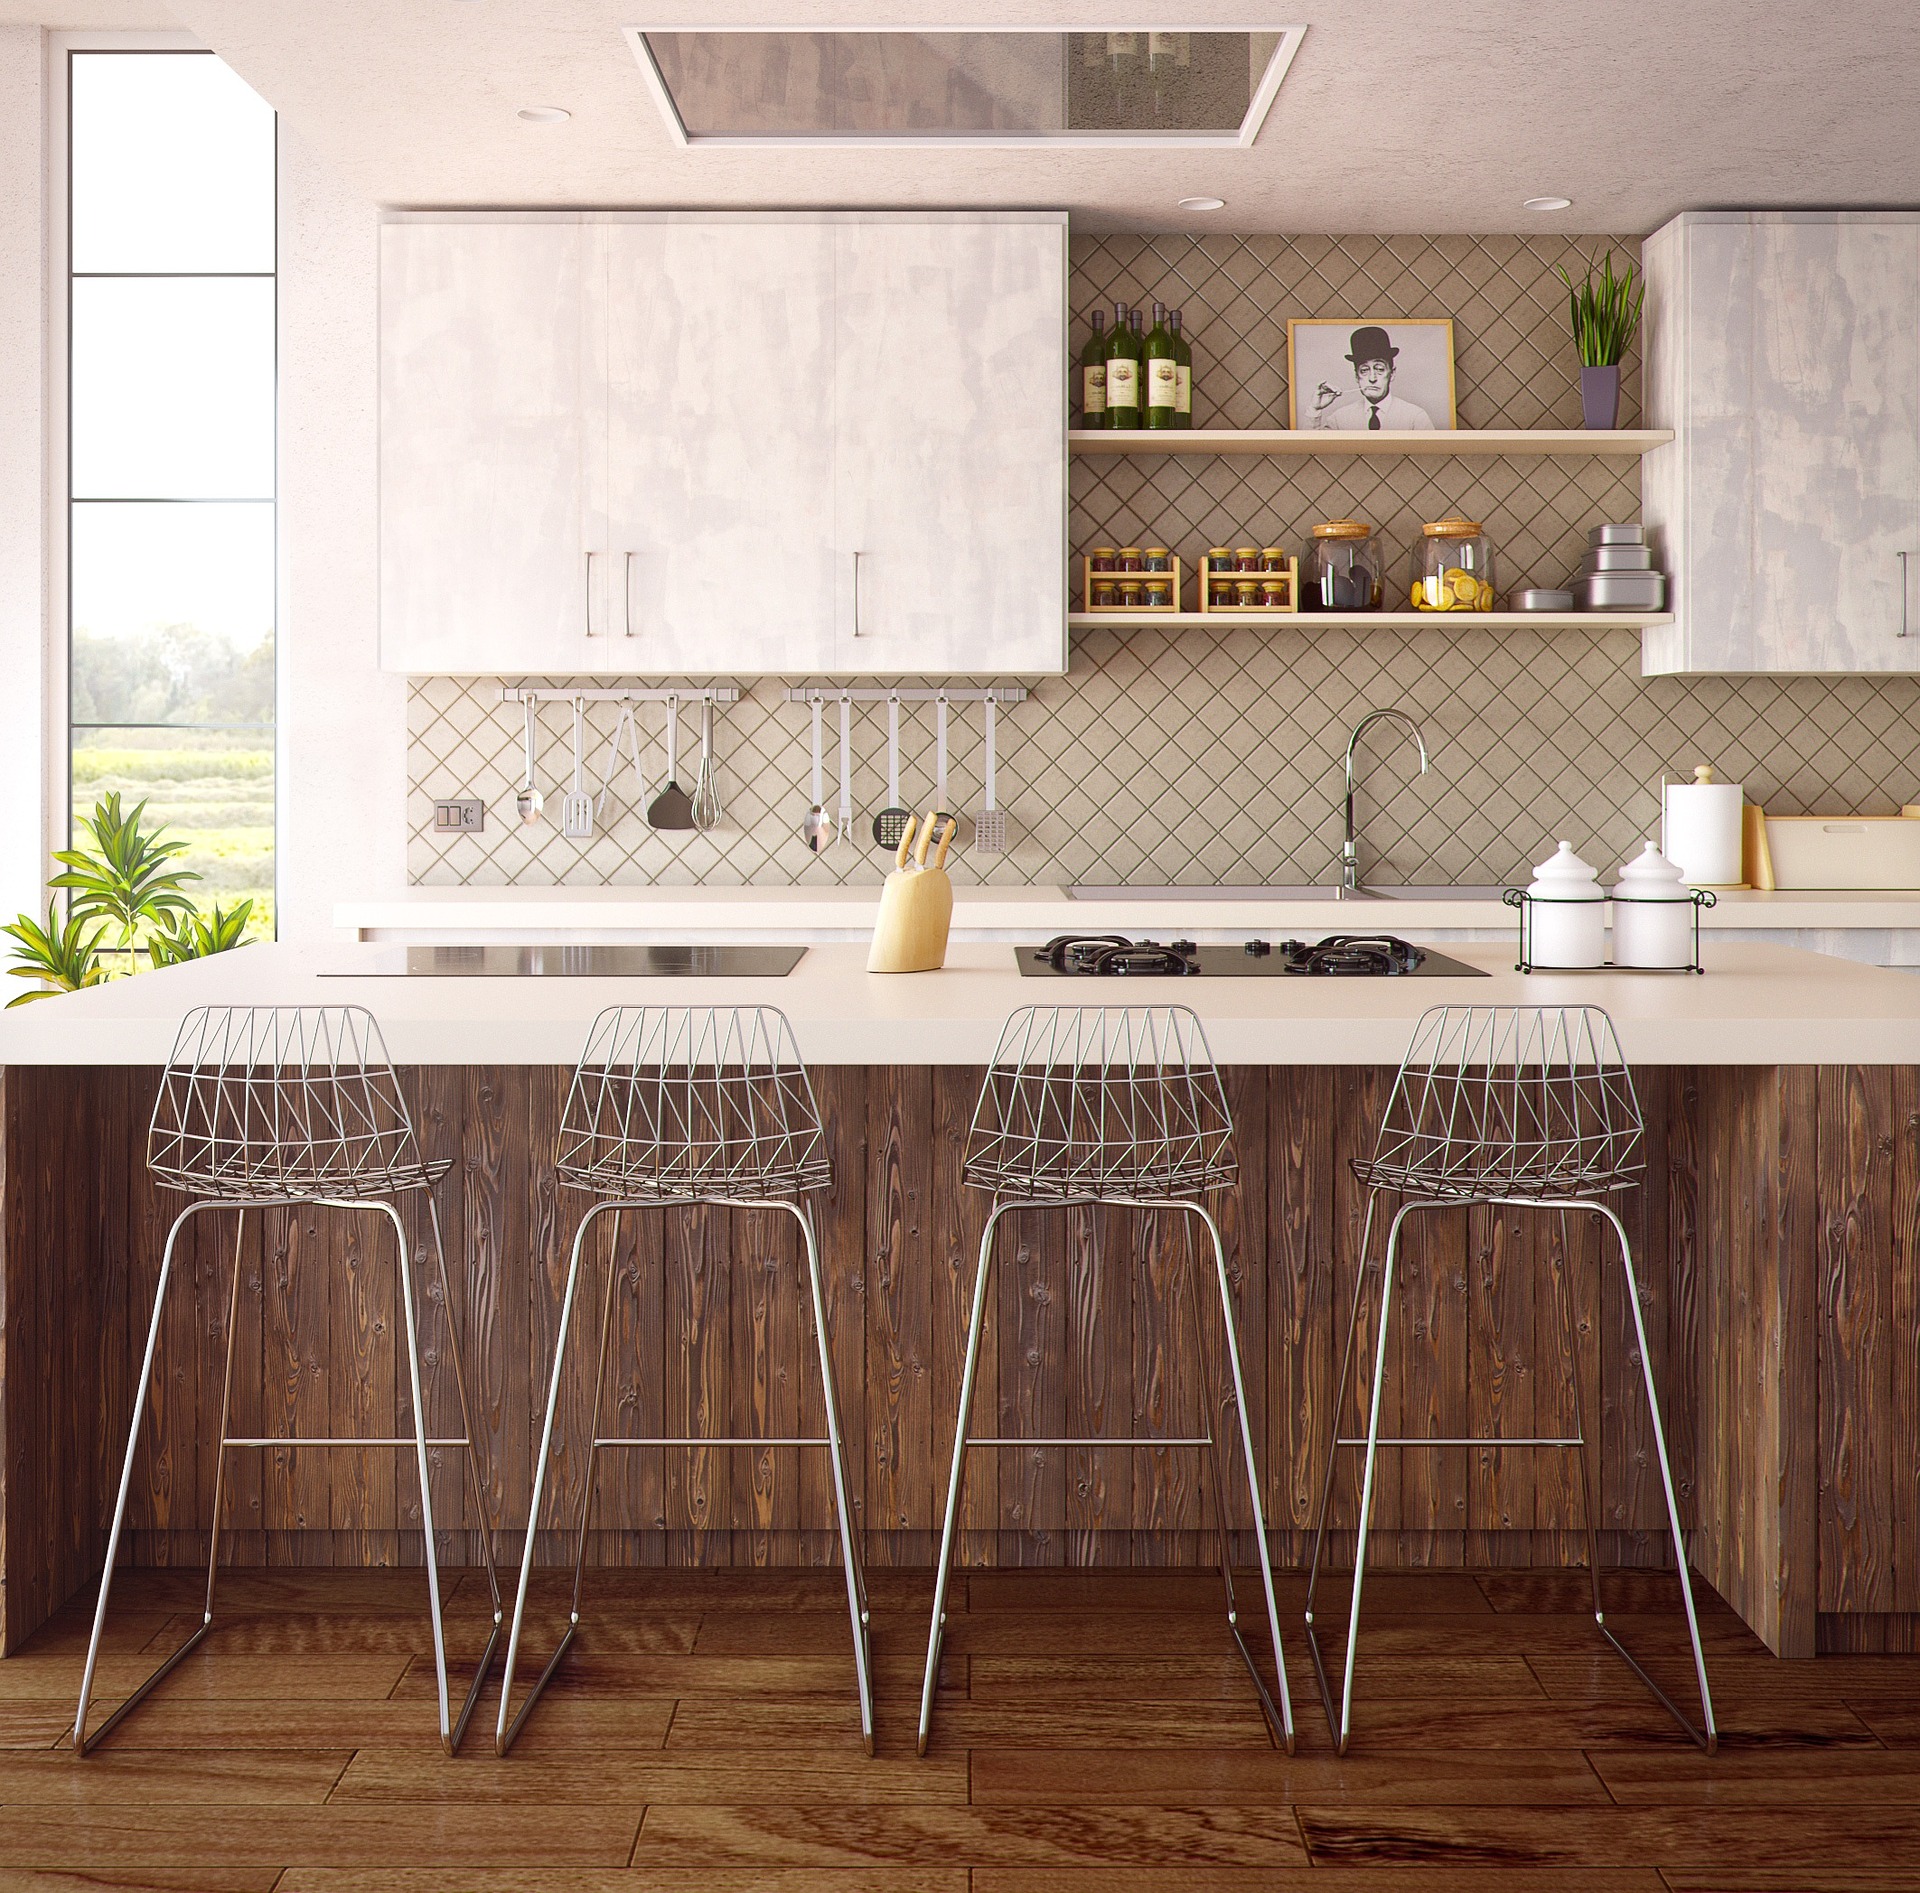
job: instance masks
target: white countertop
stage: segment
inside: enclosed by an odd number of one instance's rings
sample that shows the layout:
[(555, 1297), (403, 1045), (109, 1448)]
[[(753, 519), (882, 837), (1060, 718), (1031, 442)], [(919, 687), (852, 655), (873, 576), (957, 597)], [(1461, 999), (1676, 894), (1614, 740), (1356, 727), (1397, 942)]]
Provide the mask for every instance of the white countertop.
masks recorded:
[[(396, 898), (340, 903), (334, 925), (363, 939), (478, 940), (501, 936), (533, 944), (559, 938), (602, 943), (639, 939), (856, 941), (870, 935), (879, 897), (878, 880), (863, 886), (572, 888), (418, 888)], [(1262, 934), (1273, 938), (1386, 928), (1414, 939), (1477, 933), (1503, 937), (1518, 926), (1492, 889), (1340, 903), (1329, 898), (1271, 897), (1200, 886), (1178, 900), (1138, 891), (1101, 900), (1072, 899), (1061, 885), (1003, 888), (957, 887), (953, 928), (954, 941), (1042, 940), (1065, 931), (1180, 934), (1206, 942)], [(1702, 916), (1706, 930), (1920, 930), (1920, 890), (1908, 891), (1725, 892)]]
[(1114, 986), (1020, 976), (1006, 945), (956, 944), (943, 972), (902, 976), (868, 975), (863, 946), (816, 945), (786, 979), (410, 978), (379, 976), (404, 962), (404, 948), (374, 945), (319, 947), (261, 945), (0, 1013), (0, 1064), (162, 1064), (182, 1014), (200, 1004), (360, 1004), (377, 1014), (395, 1059), (408, 1064), (572, 1064), (594, 1013), (609, 1004), (776, 1005), (792, 1018), (804, 1058), (818, 1064), (985, 1063), (1007, 1013), (1026, 1004), (1182, 1003), (1199, 1013), (1220, 1062), (1256, 1064), (1396, 1064), (1420, 1011), (1440, 1003), (1598, 1004), (1613, 1015), (1629, 1060), (1640, 1064), (1920, 1063), (1920, 976), (1762, 943), (1710, 941), (1706, 974), (1516, 974), (1508, 946), (1449, 945), (1450, 955), (1489, 970), (1489, 979), (1147, 979)]

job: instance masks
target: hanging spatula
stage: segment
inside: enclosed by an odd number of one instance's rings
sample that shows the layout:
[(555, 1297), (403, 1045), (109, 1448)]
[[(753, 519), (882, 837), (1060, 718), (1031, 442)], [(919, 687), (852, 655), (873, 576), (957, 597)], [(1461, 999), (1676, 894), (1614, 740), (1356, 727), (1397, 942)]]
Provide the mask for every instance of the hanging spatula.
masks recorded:
[(586, 788), (584, 757), (584, 702), (576, 696), (573, 701), (573, 728), (572, 732), (573, 770), (570, 790), (562, 799), (562, 827), (566, 837), (577, 839), (592, 838), (594, 817), (593, 798)]
[(691, 799), (677, 782), (678, 697), (670, 694), (667, 700), (666, 754), (667, 784), (648, 807), (645, 817), (652, 828), (664, 831), (686, 831), (695, 828)]
[(1005, 811), (996, 805), (996, 700), (989, 694), (984, 705), (984, 805), (974, 824), (973, 847), (975, 852), (991, 855), (1005, 851), (1007, 840), (1007, 819)]

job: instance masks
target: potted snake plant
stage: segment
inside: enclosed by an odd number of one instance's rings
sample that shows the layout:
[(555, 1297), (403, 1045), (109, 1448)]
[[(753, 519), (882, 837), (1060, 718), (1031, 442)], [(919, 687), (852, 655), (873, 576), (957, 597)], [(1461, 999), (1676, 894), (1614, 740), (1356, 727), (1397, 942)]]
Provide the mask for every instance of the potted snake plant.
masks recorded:
[(1563, 265), (1555, 268), (1569, 292), (1571, 325), (1581, 365), (1581, 388), (1584, 426), (1589, 429), (1613, 429), (1618, 421), (1620, 364), (1637, 331), (1646, 287), (1638, 265), (1629, 259), (1623, 275), (1615, 275), (1613, 253), (1609, 249), (1596, 275), (1596, 263), (1590, 260), (1584, 280), (1577, 284)]

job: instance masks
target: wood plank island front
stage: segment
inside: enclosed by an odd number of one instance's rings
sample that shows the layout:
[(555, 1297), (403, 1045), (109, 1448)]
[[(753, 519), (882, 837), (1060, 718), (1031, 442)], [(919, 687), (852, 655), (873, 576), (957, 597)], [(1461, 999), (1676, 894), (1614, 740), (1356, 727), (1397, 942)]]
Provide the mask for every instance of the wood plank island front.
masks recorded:
[[(1304, 1562), (1331, 1435), (1360, 1423), (1356, 1389), (1335, 1390), (1364, 1207), (1347, 1160), (1366, 1151), (1412, 1022), (1426, 1003), (1598, 1003), (1617, 1020), (1648, 1124), (1644, 1183), (1625, 1202), (1694, 1564), (1779, 1655), (1917, 1647), (1920, 1591), (1920, 981), (1771, 945), (1710, 944), (1707, 976), (1515, 975), (1509, 950), (1453, 943), (1487, 980), (1132, 982), (1128, 1001), (1193, 1005), (1224, 1068), (1239, 1139), (1240, 1186), (1216, 1199), (1227, 1239), (1276, 1558)], [(817, 946), (786, 980), (402, 979), (403, 947), (259, 948), (38, 1005), (0, 1020), (4, 1120), (3, 1647), (13, 1649), (98, 1570), (163, 1237), (178, 1202), (145, 1172), (145, 1122), (178, 1018), (196, 1004), (365, 1004), (382, 1020), (430, 1154), (455, 1163), (436, 1193), (472, 1375), (489, 1516), (476, 1517), (450, 1455), (434, 1491), (445, 1559), (472, 1563), (481, 1527), (517, 1557), (569, 1246), (586, 1199), (554, 1185), (550, 1156), (569, 1071), (593, 1014), (605, 1004), (777, 1004), (792, 1018), (825, 1115), (835, 1179), (817, 1207), (857, 1512), (873, 1564), (932, 1563), (984, 1197), (959, 1180), (964, 1131), (999, 1024), (1017, 1004), (1082, 1001), (1086, 989), (1017, 979), (1009, 946), (956, 946), (940, 975), (869, 977), (858, 947)], [(1627, 1565), (1665, 1561), (1658, 1478), (1632, 1376), (1630, 1320), (1597, 1222), (1475, 1209), (1416, 1219), (1398, 1287), (1388, 1430), (1409, 1433), (1570, 1431), (1567, 1349), (1554, 1286), (1564, 1270), (1575, 1312), (1605, 1556)], [(1224, 1391), (1197, 1384), (1184, 1217), (1075, 1211), (1017, 1215), (1006, 1232), (977, 1414), (1000, 1433), (1187, 1434)], [(620, 1219), (610, 1432), (810, 1432), (820, 1420), (792, 1222), (769, 1212), (689, 1210)], [(412, 1423), (395, 1333), (391, 1242), (375, 1219), (266, 1209), (240, 1235), (235, 1433), (405, 1433)], [(960, 1553), (970, 1563), (1188, 1565), (1216, 1555), (1212, 1488), (1191, 1448), (976, 1455)], [(822, 1456), (777, 1448), (753, 1453), (636, 1452), (604, 1474), (596, 1562), (638, 1565), (831, 1563), (837, 1555)], [(1372, 1559), (1407, 1566), (1564, 1566), (1583, 1556), (1577, 1470), (1563, 1454), (1452, 1448), (1385, 1458)], [(126, 1554), (143, 1565), (204, 1561), (236, 1229), (230, 1214), (189, 1223), (167, 1316)], [(418, 1561), (417, 1509), (400, 1456), (299, 1450), (236, 1458), (224, 1510), (232, 1560), (270, 1565), (390, 1565)], [(552, 1517), (575, 1515), (589, 1400), (586, 1376), (560, 1419)], [(430, 1425), (452, 1421), (447, 1308), (424, 1302)], [(401, 1199), (412, 1241), (425, 1243), (425, 1203)], [(1352, 1481), (1336, 1486), (1335, 1520), (1353, 1519)]]

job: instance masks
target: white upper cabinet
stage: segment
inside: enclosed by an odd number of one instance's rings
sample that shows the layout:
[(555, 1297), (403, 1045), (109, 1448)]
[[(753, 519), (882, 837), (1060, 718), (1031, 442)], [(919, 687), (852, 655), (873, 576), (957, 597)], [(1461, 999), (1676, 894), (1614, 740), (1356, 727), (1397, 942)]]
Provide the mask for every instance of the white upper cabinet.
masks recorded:
[(942, 219), (845, 223), (838, 227), (836, 285), (837, 373), (835, 510), (842, 586), (836, 671), (1064, 671), (1067, 552), (1065, 538), (1066, 448), (1060, 390), (1064, 384), (1065, 231), (1059, 223), (985, 223)]
[(381, 660), (384, 668), (445, 673), (578, 669), (587, 663), (587, 368), (582, 336), (589, 232), (574, 221), (457, 221), (385, 224), (381, 233), (381, 381), (380, 404)]
[(743, 674), (1064, 670), (1066, 661), (1065, 218), (1059, 216), (608, 214), (420, 217), (386, 225), (382, 291), (382, 664), (406, 671)]
[(1677, 433), (1643, 462), (1644, 512), (1669, 571), (1676, 624), (1643, 633), (1643, 670), (1654, 672), (1871, 672), (1920, 670), (1920, 218), (1908, 213), (1686, 213), (1647, 240), (1647, 422)]
[(606, 360), (604, 532), (616, 594), (609, 622), (622, 668), (652, 671), (824, 671), (834, 662), (834, 231), (820, 222), (732, 220), (608, 225), (601, 227)]

